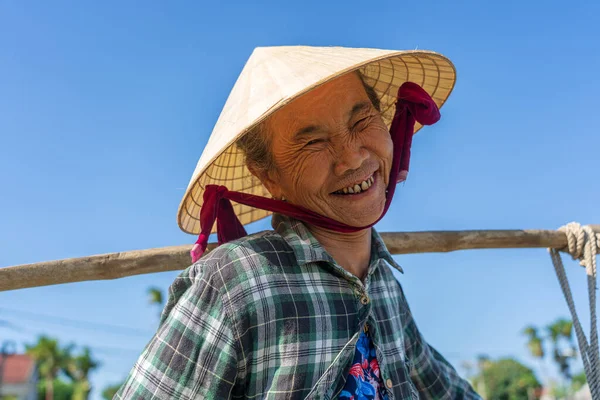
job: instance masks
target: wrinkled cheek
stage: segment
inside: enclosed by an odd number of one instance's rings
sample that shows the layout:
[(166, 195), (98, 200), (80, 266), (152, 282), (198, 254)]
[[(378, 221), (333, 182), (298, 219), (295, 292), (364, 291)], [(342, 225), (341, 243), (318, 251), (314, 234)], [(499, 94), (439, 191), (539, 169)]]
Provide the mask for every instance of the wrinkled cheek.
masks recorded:
[(393, 160), (393, 144), (388, 133), (387, 139), (382, 141), (382, 145), (380, 149), (380, 156), (383, 162), (384, 172), (384, 180), (386, 188), (389, 183), (389, 178), (392, 164)]
[(285, 176), (282, 177), (281, 183), (284, 193), (289, 201), (298, 205), (307, 206), (311, 199), (310, 192), (310, 174), (300, 165), (293, 165), (289, 165), (284, 172)]
[(321, 182), (326, 170), (325, 168), (321, 168), (318, 161), (313, 159), (315, 157), (297, 156), (295, 162), (290, 164), (285, 173), (289, 176), (293, 186), (293, 190), (300, 192), (299, 194), (305, 194), (314, 191), (316, 186)]
[[(293, 192), (302, 182), (302, 174), (303, 168), (297, 157), (279, 157), (276, 161), (279, 171), (280, 184), (286, 192)], [(285, 161), (281, 160), (284, 158)]]
[(326, 195), (322, 190), (322, 187), (316, 177), (311, 176), (310, 173), (296, 180), (296, 184), (293, 189), (294, 191), (294, 196), (296, 204), (317, 212), (322, 213), (328, 210), (329, 200)]

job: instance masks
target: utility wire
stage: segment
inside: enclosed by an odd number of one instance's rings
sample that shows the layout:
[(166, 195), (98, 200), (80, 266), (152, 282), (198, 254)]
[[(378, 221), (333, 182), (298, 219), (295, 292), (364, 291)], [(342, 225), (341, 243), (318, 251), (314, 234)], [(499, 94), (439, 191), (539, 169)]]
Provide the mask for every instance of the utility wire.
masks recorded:
[[(140, 355), (143, 349), (141, 348), (138, 349), (108, 346), (100, 346), (84, 344), (81, 344), (76, 346), (79, 348), (88, 348), (92, 350), (95, 354), (99, 354), (103, 357), (109, 357), (111, 358), (118, 357), (130, 359), (132, 355)], [(39, 333), (33, 330), (29, 329), (22, 328), (21, 326), (9, 323), (11, 326), (16, 328), (21, 333), (25, 333), (33, 335), (38, 335)], [(52, 332), (46, 332), (47, 335), (51, 337), (58, 337), (61, 335), (57, 335)], [(0, 324), (0, 328), (5, 328), (7, 327)]]
[(44, 321), (49, 323), (56, 324), (63, 326), (68, 326), (80, 329), (84, 329), (96, 331), (102, 331), (115, 334), (149, 337), (153, 334), (153, 332), (141, 329), (110, 324), (79, 320), (55, 316), (39, 313), (5, 308), (0, 306), (0, 313), (7, 313), (16, 314), (21, 319), (34, 320), (32, 321), (40, 322)]

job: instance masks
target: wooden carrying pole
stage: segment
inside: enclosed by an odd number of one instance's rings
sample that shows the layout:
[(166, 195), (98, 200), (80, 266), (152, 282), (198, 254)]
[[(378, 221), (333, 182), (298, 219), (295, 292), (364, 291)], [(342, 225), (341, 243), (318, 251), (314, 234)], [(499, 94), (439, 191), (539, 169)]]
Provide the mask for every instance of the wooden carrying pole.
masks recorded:
[[(11, 290), (83, 281), (116, 279), (135, 275), (183, 269), (190, 265), (190, 245), (183, 245), (154, 249), (123, 252), (0, 268), (0, 291)], [(396, 254), (443, 252), (471, 249), (526, 248), (553, 248), (562, 249), (567, 246), (566, 234), (558, 231), (544, 230), (473, 230), (471, 231), (441, 231), (400, 233), (396, 232), (382, 233), (381, 235), (391, 253)], [(591, 225), (593, 231), (600, 234), (600, 225)], [(208, 249), (212, 249), (216, 246), (212, 244)]]

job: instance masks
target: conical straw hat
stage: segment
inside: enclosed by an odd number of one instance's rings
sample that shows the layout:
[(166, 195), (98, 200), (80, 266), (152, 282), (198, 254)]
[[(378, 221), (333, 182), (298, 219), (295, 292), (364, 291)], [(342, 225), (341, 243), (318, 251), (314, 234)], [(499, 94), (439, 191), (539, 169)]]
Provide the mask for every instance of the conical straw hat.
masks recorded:
[[(399, 86), (407, 81), (417, 83), (430, 94), (440, 108), (446, 100), (454, 87), (456, 75), (454, 66), (447, 58), (437, 53), (426, 51), (398, 51), (373, 49), (330, 47), (284, 46), (280, 47), (259, 47), (254, 50), (237, 80), (230, 94), (197, 165), (178, 210), (178, 224), (183, 231), (197, 235), (200, 230), (199, 212), (202, 206), (204, 188), (209, 184), (224, 185), (230, 190), (270, 197), (269, 191), (246, 168), (243, 154), (235, 144), (240, 137), (276, 111), (301, 95), (347, 72), (359, 70), (367, 84), (373, 87), (380, 99), (382, 116), (389, 129), (395, 111), (394, 107)], [(235, 211), (242, 224), (247, 224), (268, 216), (271, 212), (233, 203)], [(422, 127), (416, 123), (415, 132)]]

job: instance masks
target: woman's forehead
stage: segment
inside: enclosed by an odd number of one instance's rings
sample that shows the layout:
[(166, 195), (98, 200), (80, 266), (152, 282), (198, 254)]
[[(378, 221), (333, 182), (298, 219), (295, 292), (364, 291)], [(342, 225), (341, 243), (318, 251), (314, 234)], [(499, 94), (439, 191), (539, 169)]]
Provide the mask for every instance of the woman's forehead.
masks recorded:
[(370, 102), (362, 82), (357, 73), (353, 72), (339, 77), (319, 87), (296, 99), (286, 106), (274, 113), (270, 120), (270, 125), (279, 125), (283, 123), (290, 125), (298, 125), (313, 121), (346, 118), (357, 106), (363, 104), (366, 100), (370, 105)]

